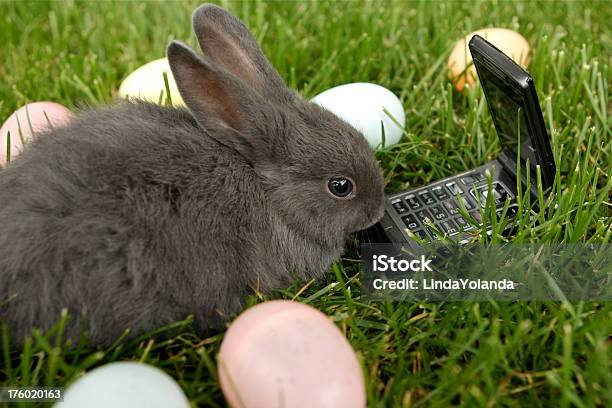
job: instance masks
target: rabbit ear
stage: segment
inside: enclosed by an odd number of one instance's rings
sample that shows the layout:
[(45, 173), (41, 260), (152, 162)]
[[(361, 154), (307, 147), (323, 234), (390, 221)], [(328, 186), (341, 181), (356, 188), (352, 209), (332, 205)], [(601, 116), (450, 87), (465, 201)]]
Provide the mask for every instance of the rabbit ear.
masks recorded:
[(240, 81), (215, 64), (198, 55), (186, 45), (174, 40), (168, 47), (167, 52), (170, 67), (180, 93), (185, 102), (197, 121), (204, 129), (209, 130), (209, 134), (219, 142), (237, 151), (250, 162), (254, 160), (256, 154), (265, 153), (260, 150), (266, 149), (267, 141), (253, 140), (245, 135), (249, 130), (248, 122), (258, 115), (267, 105), (265, 100), (248, 88)]
[(213, 61), (223, 67), (250, 86), (267, 99), (282, 103), (290, 102), (293, 98), (293, 93), (289, 90), (280, 76), (266, 58), (256, 40), (242, 22), (225, 10), (215, 5), (203, 5), (193, 12), (193, 27), (200, 46), (205, 55)]

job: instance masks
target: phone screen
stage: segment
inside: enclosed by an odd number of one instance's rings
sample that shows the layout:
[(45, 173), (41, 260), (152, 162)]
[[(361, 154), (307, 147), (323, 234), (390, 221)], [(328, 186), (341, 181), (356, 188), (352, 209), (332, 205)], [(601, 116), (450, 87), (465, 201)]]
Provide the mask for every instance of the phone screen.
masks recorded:
[(520, 142), (520, 156), (523, 167), (528, 160), (535, 175), (535, 168), (538, 163), (533, 137), (529, 127), (527, 116), (525, 112), (523, 95), (517, 92), (510, 83), (505, 83), (504, 80), (487, 68), (487, 64), (476, 60), (473, 62), (478, 64), (478, 74), (497, 133), (503, 149), (509, 150), (515, 159), (517, 156)]

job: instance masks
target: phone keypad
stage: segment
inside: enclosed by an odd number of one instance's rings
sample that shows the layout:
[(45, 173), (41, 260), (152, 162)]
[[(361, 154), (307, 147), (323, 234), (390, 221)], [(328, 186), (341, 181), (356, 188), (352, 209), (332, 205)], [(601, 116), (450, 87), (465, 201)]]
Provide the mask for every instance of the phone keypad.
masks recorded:
[[(441, 239), (433, 229), (428, 229), (432, 222), (440, 233), (450, 237), (456, 236), (474, 229), (473, 222), (482, 226), (482, 219), (476, 200), (479, 198), (484, 206), (488, 192), (488, 187), (485, 182), (486, 178), (481, 173), (472, 173), (457, 180), (411, 192), (402, 197), (396, 198), (391, 203), (395, 210), (400, 216), (406, 228), (422, 240), (429, 241), (431, 236), (435, 239)], [(511, 195), (500, 182), (493, 182), (493, 199), (497, 208), (497, 215), (501, 217), (506, 198)], [(512, 219), (517, 215), (518, 207), (513, 202), (508, 208), (505, 215), (506, 219)], [(463, 206), (468, 213), (471, 222), (459, 213)]]

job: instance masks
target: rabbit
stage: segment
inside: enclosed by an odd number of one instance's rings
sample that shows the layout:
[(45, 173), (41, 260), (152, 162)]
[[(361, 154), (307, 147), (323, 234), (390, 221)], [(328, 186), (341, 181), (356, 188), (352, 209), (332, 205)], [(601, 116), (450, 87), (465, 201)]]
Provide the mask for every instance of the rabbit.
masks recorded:
[(71, 316), (64, 335), (76, 341), (84, 331), (92, 344), (108, 345), (128, 330), (131, 337), (192, 315), (195, 331), (222, 330), (230, 318), (241, 310), (245, 297), (255, 292), (270, 293), (299, 281), (320, 278), (341, 255), (348, 236), (377, 222), (384, 213), (383, 175), (370, 147), (357, 130), (328, 111), (305, 100), (287, 87), (244, 24), (230, 13), (215, 5), (203, 5), (193, 12), (193, 27), (203, 55), (174, 40), (167, 46), (168, 63), (187, 108), (168, 107), (136, 100), (82, 112), (70, 123), (38, 137), (0, 173), (0, 319), (7, 321), (15, 341), (23, 340), (34, 326), (45, 330), (52, 326), (65, 308)]

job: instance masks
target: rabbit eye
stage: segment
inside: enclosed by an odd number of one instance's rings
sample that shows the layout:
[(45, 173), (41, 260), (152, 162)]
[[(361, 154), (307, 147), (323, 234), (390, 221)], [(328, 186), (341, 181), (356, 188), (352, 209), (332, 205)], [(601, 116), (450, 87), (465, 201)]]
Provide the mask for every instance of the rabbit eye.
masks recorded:
[(328, 191), (334, 196), (340, 198), (349, 198), (352, 194), (354, 190), (354, 186), (353, 182), (349, 178), (341, 177), (334, 177), (328, 181), (327, 186)]

